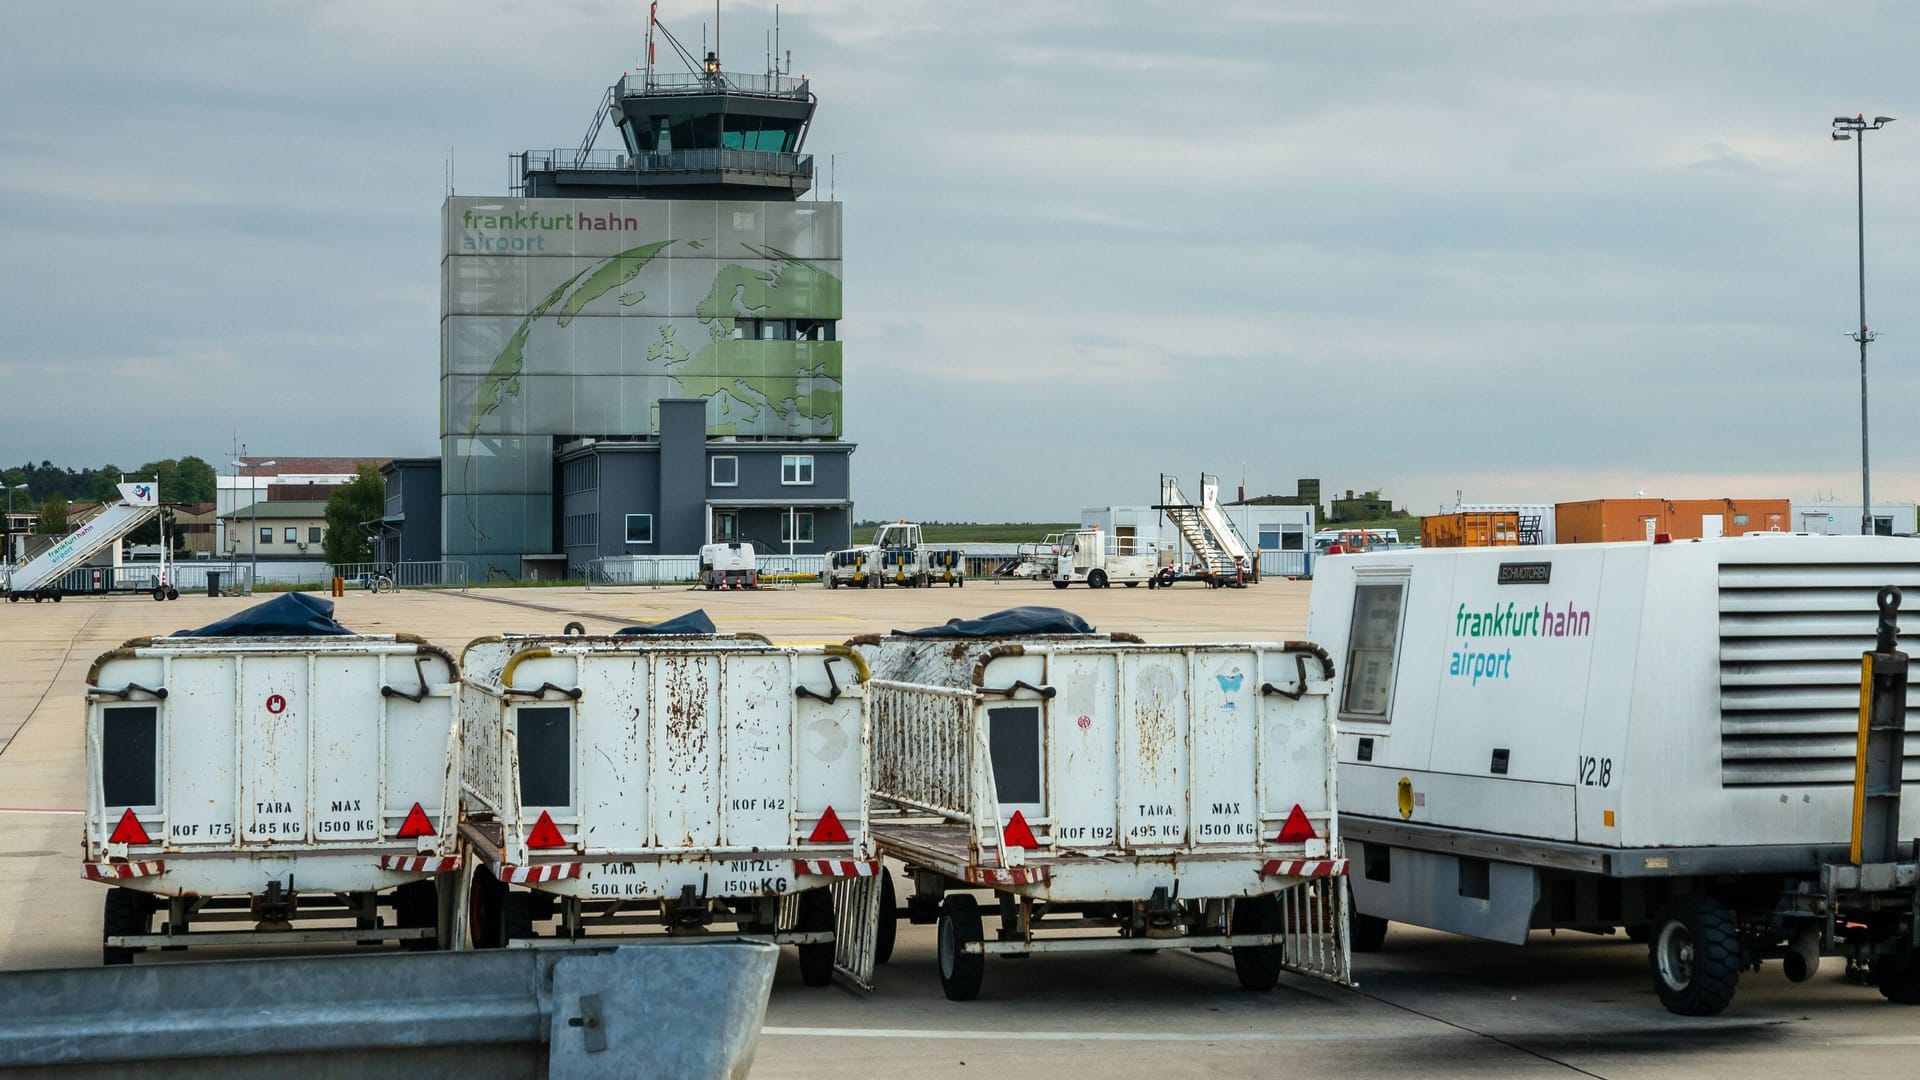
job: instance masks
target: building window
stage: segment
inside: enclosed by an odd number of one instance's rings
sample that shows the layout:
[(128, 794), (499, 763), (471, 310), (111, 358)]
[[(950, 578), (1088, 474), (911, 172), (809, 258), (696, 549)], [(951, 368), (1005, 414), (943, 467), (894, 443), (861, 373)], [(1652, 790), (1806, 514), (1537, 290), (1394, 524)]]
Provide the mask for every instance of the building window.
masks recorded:
[(271, 544), (273, 541), (273, 530), (271, 526), (259, 528), (259, 543), (264, 544)]
[(783, 455), (782, 460), (782, 485), (811, 485), (814, 481), (814, 460), (812, 455)]
[(317, 543), (321, 542), (322, 534), (322, 529), (317, 526), (310, 526), (308, 530), (308, 541), (311, 543)]
[(1281, 550), (1290, 551), (1297, 551), (1304, 550), (1305, 544), (1305, 527), (1298, 525), (1283, 525)]
[(1347, 658), (1347, 680), (1340, 715), (1346, 719), (1390, 721), (1396, 654), (1402, 619), (1405, 581), (1386, 582), (1357, 584), (1354, 590)]
[(717, 456), (711, 459), (711, 485), (718, 487), (738, 486), (738, 458), (733, 456)]
[(296, 543), (298, 539), (298, 527), (285, 527), (284, 532), (284, 540), (288, 543)]
[(813, 515), (807, 512), (796, 513), (792, 511), (783, 511), (781, 515), (781, 543), (812, 543), (814, 538)]
[(630, 544), (653, 544), (653, 516), (649, 514), (627, 514), (625, 518), (625, 543)]
[(1258, 533), (1257, 547), (1262, 551), (1280, 550), (1280, 534), (1278, 526), (1260, 526)]

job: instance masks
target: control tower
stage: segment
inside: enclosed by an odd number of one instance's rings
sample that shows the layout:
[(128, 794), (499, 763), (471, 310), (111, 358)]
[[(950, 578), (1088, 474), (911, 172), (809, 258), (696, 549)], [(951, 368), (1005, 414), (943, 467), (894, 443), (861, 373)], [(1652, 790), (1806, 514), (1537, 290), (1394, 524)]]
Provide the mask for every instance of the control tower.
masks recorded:
[[(507, 197), (449, 196), (443, 208), (441, 543), (443, 558), (468, 560), (471, 578), (643, 577), (711, 542), (753, 542), (765, 556), (818, 554), (851, 543), (850, 443), (843, 440), (841, 360), (841, 206), (811, 198), (813, 162), (803, 149), (817, 103), (807, 80), (775, 70), (756, 76), (725, 71), (712, 51), (697, 61), (666, 34), (688, 71), (625, 74), (604, 93), (586, 137), (574, 148), (514, 153)], [(623, 146), (598, 147), (610, 122)]]

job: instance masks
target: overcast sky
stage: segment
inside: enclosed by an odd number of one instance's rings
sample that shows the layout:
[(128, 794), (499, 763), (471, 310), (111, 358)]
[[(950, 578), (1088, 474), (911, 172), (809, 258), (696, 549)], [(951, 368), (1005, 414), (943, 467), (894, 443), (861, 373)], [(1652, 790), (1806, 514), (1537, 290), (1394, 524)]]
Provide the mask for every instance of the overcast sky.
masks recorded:
[[(859, 516), (960, 520), (1071, 520), (1082, 506), (1152, 502), (1161, 471), (1269, 494), (1315, 476), (1330, 490), (1377, 488), (1419, 513), (1449, 501), (1556, 501), (1631, 494), (1860, 499), (1854, 144), (1829, 140), (1831, 118), (1861, 111), (1907, 118), (1867, 137), (1868, 310), (1875, 501), (1920, 500), (1920, 113), (1912, 105), (1920, 4), (1647, 0), (1205, 4), (792, 0), (781, 5), (784, 44), (821, 99), (808, 147), (846, 212), (845, 401)], [(0, 5), (0, 404), (0, 463), (134, 464), (189, 453), (224, 463), (235, 435), (257, 455), (429, 455), (437, 452), (439, 216), (450, 164), (460, 194), (505, 194), (510, 151), (577, 145), (605, 88), (643, 53), (647, 4), (633, 0), (334, 0), (328, 4), (40, 2)], [(728, 3), (721, 60), (732, 70), (763, 71), (771, 4)], [(662, 0), (660, 17), (691, 45), (714, 16), (710, 4)]]

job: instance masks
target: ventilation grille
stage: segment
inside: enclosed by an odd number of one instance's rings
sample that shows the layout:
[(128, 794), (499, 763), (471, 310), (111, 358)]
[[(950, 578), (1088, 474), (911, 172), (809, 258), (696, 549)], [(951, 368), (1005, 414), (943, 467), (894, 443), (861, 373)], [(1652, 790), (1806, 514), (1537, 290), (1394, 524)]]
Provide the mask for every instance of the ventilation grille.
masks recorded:
[[(1862, 563), (1858, 564), (1721, 565), (1719, 583), (1720, 706), (1723, 786), (1808, 785), (1851, 786), (1854, 775), (1862, 653), (1872, 651), (1877, 623), (1876, 595), (1881, 586), (1896, 585), (1910, 598), (1920, 599), (1920, 563)], [(1920, 661), (1911, 666), (1904, 780), (1920, 782), (1920, 696), (1912, 693), (1920, 668)], [(1920, 604), (1903, 612), (1908, 631), (1920, 641)]]

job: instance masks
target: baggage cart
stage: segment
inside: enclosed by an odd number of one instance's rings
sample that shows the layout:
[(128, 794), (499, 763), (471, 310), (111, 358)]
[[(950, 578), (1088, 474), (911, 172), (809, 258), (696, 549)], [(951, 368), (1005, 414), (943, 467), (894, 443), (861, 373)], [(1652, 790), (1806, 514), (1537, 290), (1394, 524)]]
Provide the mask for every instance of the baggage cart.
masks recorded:
[(489, 947), (614, 935), (705, 933), (716, 924), (798, 947), (803, 982), (823, 986), (839, 971), (860, 986), (869, 981), (878, 867), (867, 825), (867, 671), (860, 657), (841, 647), (780, 647), (759, 637), (695, 634), (483, 638), (467, 646), (461, 708), (467, 734), (461, 834), (475, 861), (469, 909), (474, 944)]
[[(936, 924), (940, 980), (947, 998), (969, 1001), (981, 990), (986, 957), (1117, 950), (1230, 951), (1242, 986), (1270, 990), (1284, 970), (1349, 984), (1344, 876), (1336, 812), (1329, 660), (1309, 643), (1146, 645), (1122, 635), (994, 634), (990, 615), (984, 638), (897, 636), (850, 641), (871, 659), (874, 724), (873, 798), (892, 810), (875, 818), (874, 836), (882, 855), (905, 863), (911, 884), (903, 911), (896, 909), (891, 874), (883, 874), (878, 960), (890, 954), (896, 917)], [(986, 890), (999, 927), (989, 932), (973, 890)]]
[[(103, 957), (107, 964), (129, 964), (140, 950), (204, 945), (398, 941), (410, 948), (429, 949), (449, 942), (454, 889), (444, 886), (458, 866), (453, 780), (460, 736), (453, 712), (458, 669), (450, 655), (414, 637), (339, 632), (327, 636), (177, 637), (133, 640), (97, 659), (87, 675), (87, 797), (83, 873), (111, 887), (104, 904)], [(332, 609), (324, 600), (290, 593), (239, 618), (270, 609)]]

